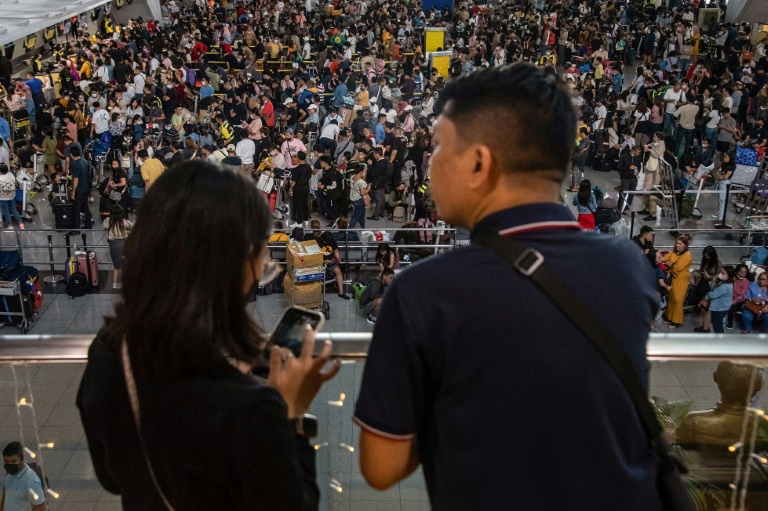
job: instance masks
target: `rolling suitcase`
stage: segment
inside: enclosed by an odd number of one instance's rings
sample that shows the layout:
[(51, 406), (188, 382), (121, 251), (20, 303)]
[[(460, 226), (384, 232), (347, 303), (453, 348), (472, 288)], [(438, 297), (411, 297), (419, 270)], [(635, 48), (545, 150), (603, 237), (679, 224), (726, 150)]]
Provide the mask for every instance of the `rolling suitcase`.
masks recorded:
[(75, 254), (77, 265), (77, 271), (86, 275), (89, 283), (92, 288), (98, 288), (99, 283), (98, 259), (96, 254), (88, 250), (86, 243), (86, 234), (82, 233), (82, 239), (83, 243), (82, 250), (75, 250), (74, 254)]
[(55, 229), (74, 229), (75, 212), (74, 203), (67, 201), (63, 201), (56, 199), (52, 204), (55, 221)]

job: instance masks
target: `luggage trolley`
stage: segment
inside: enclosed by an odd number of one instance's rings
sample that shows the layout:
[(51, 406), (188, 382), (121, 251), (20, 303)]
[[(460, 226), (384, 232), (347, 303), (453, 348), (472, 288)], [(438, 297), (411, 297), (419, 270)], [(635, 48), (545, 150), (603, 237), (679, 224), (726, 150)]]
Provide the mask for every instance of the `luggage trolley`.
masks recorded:
[[(326, 276), (326, 265), (324, 264), (315, 268), (307, 268), (298, 270), (294, 269), (291, 277), (294, 283), (299, 284), (303, 284), (313, 282), (320, 282), (321, 294), (320, 305), (312, 308), (321, 311), (325, 316), (328, 321), (330, 318), (330, 305), (326, 298), (325, 280)], [(291, 293), (291, 306), (295, 305), (295, 291)]]
[[(0, 313), (0, 320), (10, 317), (20, 317), (21, 319), (18, 325), (22, 334), (28, 334), (32, 320), (31, 306), (28, 301), (24, 301), (24, 294), (21, 289), (21, 283), (18, 278), (12, 281), (0, 281), (0, 301), (2, 301), (8, 311)], [(13, 300), (17, 300), (20, 307), (18, 312), (11, 312), (10, 304)]]

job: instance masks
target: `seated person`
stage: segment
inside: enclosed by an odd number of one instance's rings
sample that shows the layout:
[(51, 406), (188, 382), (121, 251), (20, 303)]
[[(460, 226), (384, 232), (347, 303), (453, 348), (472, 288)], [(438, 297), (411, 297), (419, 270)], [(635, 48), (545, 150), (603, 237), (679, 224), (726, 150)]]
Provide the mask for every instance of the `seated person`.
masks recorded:
[(368, 323), (374, 324), (380, 308), (385, 291), (394, 278), (394, 270), (390, 268), (384, 268), (378, 277), (369, 282), (365, 289), (360, 297), (360, 306), (361, 310), (367, 317)]
[(319, 220), (314, 219), (309, 223), (313, 233), (307, 235), (304, 239), (311, 239), (316, 241), (321, 249), (326, 267), (326, 275), (332, 274), (335, 276), (338, 292), (338, 296), (348, 301), (351, 297), (344, 292), (343, 276), (340, 267), (341, 259), (338, 244), (330, 231), (321, 232), (321, 225)]
[(284, 232), (284, 224), (280, 221), (276, 221), (274, 225), (274, 230), (268, 241), (269, 244), (276, 243), (288, 243), (289, 239), (288, 234)]
[(396, 188), (389, 194), (386, 204), (387, 215), (389, 220), (393, 220), (393, 212), (396, 207), (402, 206), (407, 212), (409, 191), (405, 182), (400, 182)]
[(335, 241), (343, 243), (350, 242), (359, 242), (360, 240), (357, 232), (353, 231), (345, 231), (349, 228), (349, 223), (347, 219), (342, 217), (338, 220), (337, 225), (338, 231), (333, 232), (332, 235)]
[(392, 248), (388, 243), (383, 243), (379, 245), (376, 256), (375, 261), (378, 265), (380, 270), (382, 271), (387, 268), (396, 269), (399, 267), (399, 260), (397, 252), (397, 249)]

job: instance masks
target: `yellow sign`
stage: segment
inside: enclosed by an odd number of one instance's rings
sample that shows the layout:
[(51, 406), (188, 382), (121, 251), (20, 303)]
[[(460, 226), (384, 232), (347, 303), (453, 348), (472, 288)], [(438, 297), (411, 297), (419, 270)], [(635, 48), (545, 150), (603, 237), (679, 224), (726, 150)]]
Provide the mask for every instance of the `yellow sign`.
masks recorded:
[(451, 61), (452, 52), (434, 52), (430, 54), (431, 60), (431, 67), (436, 68), (438, 72), (443, 78), (447, 78), (449, 74), (449, 70)]
[(425, 51), (427, 52), (442, 51), (445, 47), (445, 34), (443, 28), (426, 28), (425, 33)]

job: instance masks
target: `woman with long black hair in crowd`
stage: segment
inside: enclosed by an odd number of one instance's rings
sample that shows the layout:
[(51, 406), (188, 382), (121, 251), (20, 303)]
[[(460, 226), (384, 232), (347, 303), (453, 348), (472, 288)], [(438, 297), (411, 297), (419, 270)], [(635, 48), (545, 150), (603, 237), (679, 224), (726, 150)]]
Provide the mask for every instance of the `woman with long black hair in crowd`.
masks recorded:
[(577, 207), (577, 211), (578, 215), (577, 219), (582, 228), (586, 230), (595, 230), (595, 222), (594, 213), (597, 208), (597, 202), (591, 187), (591, 180), (585, 179), (581, 181), (577, 194), (573, 197), (573, 205)]
[[(320, 386), (338, 372), (338, 363), (323, 371), (332, 349), (328, 341), (317, 358), (313, 358), (315, 336), (308, 330), (300, 357), (278, 347), (266, 354), (264, 329), (245, 311), (252, 288), (271, 274), (266, 245), (271, 232), (271, 220), (267, 205), (253, 181), (201, 160), (170, 168), (155, 183), (142, 202), (142, 211), (124, 247), (125, 260), (122, 299), (92, 344), (77, 399), (95, 471), (100, 482), (109, 492), (121, 495), (123, 510), (175, 510), (228, 509), (317, 510), (319, 491), (316, 483), (315, 450), (308, 441), (309, 428), (304, 429), (305, 415)], [(250, 371), (264, 357), (269, 358), (269, 381), (256, 379)]]

